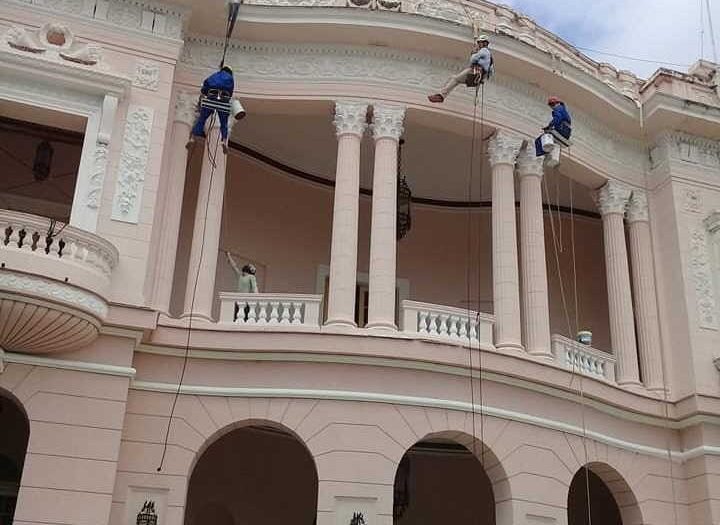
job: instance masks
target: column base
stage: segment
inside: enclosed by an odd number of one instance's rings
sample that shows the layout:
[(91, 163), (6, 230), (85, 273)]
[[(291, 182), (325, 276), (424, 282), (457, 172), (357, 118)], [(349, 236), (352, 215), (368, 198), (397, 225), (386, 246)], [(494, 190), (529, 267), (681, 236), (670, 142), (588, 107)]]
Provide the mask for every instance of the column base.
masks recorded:
[(495, 347), (497, 351), (512, 355), (527, 357), (527, 353), (524, 347), (521, 343), (509, 342), (502, 343), (496, 343)]
[(548, 360), (552, 361), (555, 360), (555, 356), (552, 352), (548, 351), (544, 351), (542, 350), (540, 351), (528, 351), (528, 354), (533, 357), (536, 358), (544, 360)]
[(374, 322), (372, 323), (368, 323), (366, 326), (367, 329), (380, 332), (385, 331), (398, 332), (398, 327), (394, 323), (378, 322)]
[(329, 327), (338, 327), (357, 328), (357, 325), (354, 319), (340, 318), (330, 318), (325, 322), (324, 326)]
[(184, 312), (180, 317), (180, 319), (187, 319), (193, 322), (206, 323), (215, 323), (212, 317), (208, 315), (201, 313), (195, 312), (189, 313), (191, 312)]
[(647, 390), (642, 383), (638, 381), (632, 380), (634, 381), (625, 381), (623, 382), (617, 381), (617, 385), (628, 390), (637, 393), (647, 394)]

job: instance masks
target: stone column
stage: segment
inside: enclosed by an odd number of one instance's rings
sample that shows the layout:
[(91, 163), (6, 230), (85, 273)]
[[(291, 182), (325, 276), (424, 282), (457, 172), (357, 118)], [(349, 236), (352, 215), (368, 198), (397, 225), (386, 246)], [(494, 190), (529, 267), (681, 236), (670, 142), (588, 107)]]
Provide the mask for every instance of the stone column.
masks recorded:
[(520, 180), (520, 230), (522, 289), (522, 307), (524, 324), (525, 346), (530, 354), (543, 357), (552, 358), (549, 314), (548, 285), (545, 247), (541, 181), (543, 176), (543, 157), (536, 157), (533, 149), (527, 145), (519, 155), (517, 167)]
[(162, 312), (168, 313), (172, 290), (180, 225), (187, 166), (188, 151), (185, 146), (197, 113), (197, 93), (178, 93), (175, 103), (175, 111), (172, 128), (172, 136), (168, 158), (167, 184), (164, 197), (161, 222), (161, 232), (157, 247), (156, 270), (152, 294), (152, 304), (154, 308)]
[(645, 191), (633, 190), (627, 213), (627, 221), (629, 226), (630, 253), (632, 265), (633, 288), (640, 363), (644, 385), (650, 390), (663, 391), (662, 351), (660, 335), (655, 277), (649, 220), (647, 197)]
[(375, 153), (371, 225), (368, 328), (389, 329), (395, 330), (396, 278), (397, 166), (398, 143), (403, 131), (404, 107), (379, 104), (375, 104), (372, 127), (375, 141)]
[[(196, 207), (192, 241), (186, 286), (183, 317), (191, 317), (211, 322), (215, 287), (216, 270), (221, 230), (226, 173), (226, 158), (219, 146), (215, 152), (215, 145), (219, 143), (220, 126), (216, 123), (207, 133), (205, 147), (210, 148), (213, 155), (204, 154)], [(215, 166), (210, 158), (214, 156)]]
[(520, 315), (519, 282), (515, 202), (513, 177), (516, 160), (523, 142), (521, 137), (499, 130), (490, 141), (488, 149), (490, 163), (492, 168), (492, 237), (493, 259), (493, 279), (495, 326), (495, 345), (499, 348), (522, 349), (522, 341)]
[(640, 385), (630, 280), (624, 225), (624, 216), (632, 190), (625, 185), (609, 180), (595, 195), (596, 202), (602, 215), (604, 236), (611, 339), (613, 349), (617, 362), (617, 382), (621, 385)]
[(338, 145), (333, 217), (327, 325), (355, 326), (355, 301), (357, 264), (360, 163), (360, 152), (362, 137), (367, 126), (366, 121), (368, 104), (346, 101), (336, 102), (334, 123), (338, 140)]

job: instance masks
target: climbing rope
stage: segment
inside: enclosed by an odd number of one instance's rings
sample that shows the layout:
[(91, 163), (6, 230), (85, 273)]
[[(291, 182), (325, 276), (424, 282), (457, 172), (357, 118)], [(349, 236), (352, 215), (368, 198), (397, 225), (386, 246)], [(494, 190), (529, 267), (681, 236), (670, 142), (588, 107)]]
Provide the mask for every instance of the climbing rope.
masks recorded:
[[(205, 204), (202, 233), (200, 247), (200, 255), (196, 271), (194, 277), (194, 282), (190, 305), (187, 334), (184, 347), (183, 362), (180, 377), (177, 388), (175, 392), (169, 416), (163, 444), (163, 448), (161, 458), (156, 471), (161, 472), (163, 467), (167, 451), (170, 431), (177, 403), (182, 390), (182, 386), (188, 365), (191, 342), (192, 328), (196, 296), (201, 268), (204, 255), (205, 239), (207, 227), (207, 220), (214, 179), (215, 172), (217, 165), (216, 161), (219, 145), (220, 147), (220, 135), (218, 134), (213, 150), (212, 155), (209, 148), (205, 148), (211, 167), (207, 196)], [(212, 130), (216, 123), (216, 119), (217, 114), (213, 112), (208, 129)]]

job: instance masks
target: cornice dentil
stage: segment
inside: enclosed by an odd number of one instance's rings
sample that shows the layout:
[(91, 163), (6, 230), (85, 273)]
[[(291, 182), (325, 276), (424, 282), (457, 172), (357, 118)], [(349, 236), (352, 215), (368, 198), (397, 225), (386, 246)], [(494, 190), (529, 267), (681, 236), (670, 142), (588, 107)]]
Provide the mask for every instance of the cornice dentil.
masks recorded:
[(403, 125), (405, 114), (405, 108), (400, 106), (381, 104), (375, 104), (373, 107), (373, 119), (372, 128), (374, 139), (377, 140), (384, 138), (389, 138), (397, 141), (402, 136), (404, 129)]
[(349, 134), (359, 136), (363, 135), (367, 127), (367, 115), (368, 105), (367, 103), (352, 101), (337, 101), (335, 105), (335, 112), (333, 122), (338, 137)]
[(490, 140), (488, 146), (488, 153), (491, 166), (502, 164), (508, 164), (514, 166), (516, 162), (519, 153), (524, 141), (521, 136), (501, 130), (499, 130)]
[(616, 214), (620, 214), (624, 215), (626, 210), (633, 190), (627, 185), (614, 181), (608, 181), (606, 184), (594, 193), (594, 198), (601, 215)]

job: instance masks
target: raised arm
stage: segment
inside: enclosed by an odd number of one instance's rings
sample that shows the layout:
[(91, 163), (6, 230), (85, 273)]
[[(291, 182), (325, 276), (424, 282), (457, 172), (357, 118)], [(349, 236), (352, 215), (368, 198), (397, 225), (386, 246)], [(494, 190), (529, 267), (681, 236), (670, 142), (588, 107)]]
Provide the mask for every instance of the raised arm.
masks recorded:
[(228, 261), (231, 267), (236, 274), (239, 275), (241, 274), (241, 271), (238, 265), (228, 250), (225, 253)]

